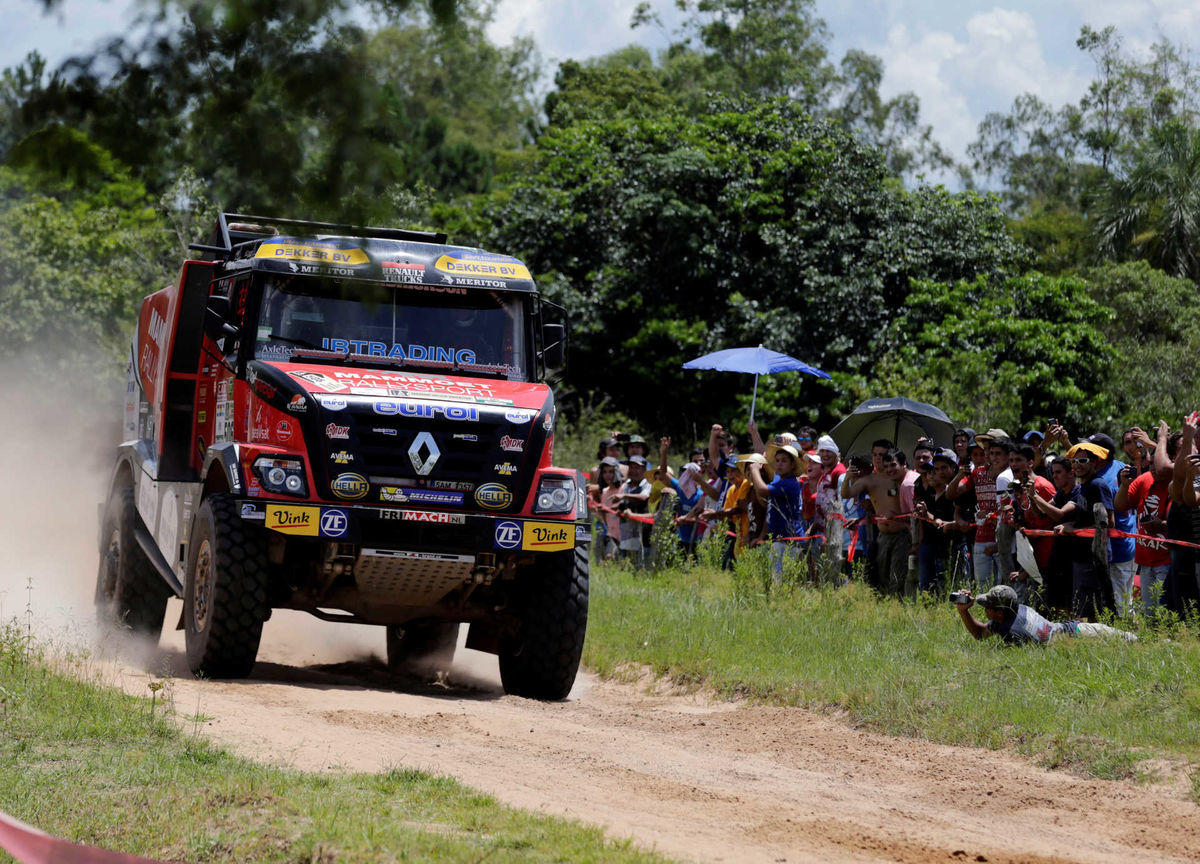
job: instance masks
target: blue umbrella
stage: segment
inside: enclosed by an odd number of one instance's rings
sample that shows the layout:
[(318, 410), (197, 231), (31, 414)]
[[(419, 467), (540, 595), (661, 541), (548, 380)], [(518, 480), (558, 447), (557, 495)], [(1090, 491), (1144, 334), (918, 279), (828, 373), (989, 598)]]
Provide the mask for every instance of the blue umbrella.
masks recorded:
[(758, 377), (763, 374), (771, 374), (788, 371), (799, 371), (824, 379), (831, 379), (829, 374), (791, 356), (767, 349), (760, 345), (756, 347), (749, 347), (726, 349), (701, 356), (684, 364), (682, 368), (689, 369), (701, 369), (747, 373), (755, 375), (754, 388), (750, 418), (753, 422), (756, 401)]

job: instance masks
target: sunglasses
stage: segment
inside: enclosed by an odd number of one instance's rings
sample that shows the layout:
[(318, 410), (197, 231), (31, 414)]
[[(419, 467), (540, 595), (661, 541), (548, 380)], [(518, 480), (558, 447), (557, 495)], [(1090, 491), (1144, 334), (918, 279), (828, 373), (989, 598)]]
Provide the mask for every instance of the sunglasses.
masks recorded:
[(1076, 457), (1072, 459), (1072, 463), (1081, 465), (1090, 463), (1092, 461), (1092, 457), (1086, 456)]

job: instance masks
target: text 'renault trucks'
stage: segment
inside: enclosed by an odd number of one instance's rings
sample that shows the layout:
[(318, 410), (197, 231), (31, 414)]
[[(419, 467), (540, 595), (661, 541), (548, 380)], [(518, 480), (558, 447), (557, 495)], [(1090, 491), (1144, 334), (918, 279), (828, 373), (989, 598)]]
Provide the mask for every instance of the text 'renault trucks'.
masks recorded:
[(103, 617), (157, 637), (170, 595), (181, 596), (188, 662), (193, 673), (210, 677), (245, 677), (255, 662), (263, 623), (275, 608), (301, 609), (321, 619), (386, 626), (389, 665), (431, 655), (444, 663), (453, 652), (460, 624), (468, 623), (467, 646), (497, 654), (506, 692), (542, 699), (565, 698), (576, 676), (587, 620), (589, 532), (583, 482), (577, 472), (552, 466), (556, 403), (546, 380), (564, 363), (566, 328), (562, 310), (540, 299), (526, 266), (514, 258), (447, 244), (445, 235), (222, 214), (208, 244), (191, 247), (201, 255), (184, 263), (178, 282), (144, 299), (132, 348), (124, 412), (124, 431), (103, 516), (96, 600)]

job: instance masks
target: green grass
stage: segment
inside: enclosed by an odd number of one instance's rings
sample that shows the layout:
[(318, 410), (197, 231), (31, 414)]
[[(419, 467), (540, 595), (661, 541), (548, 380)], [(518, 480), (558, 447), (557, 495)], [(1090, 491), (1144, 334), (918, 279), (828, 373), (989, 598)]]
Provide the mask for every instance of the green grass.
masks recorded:
[(1146, 777), (1138, 763), (1153, 757), (1200, 763), (1200, 647), (1194, 631), (1178, 624), (1158, 630), (1140, 630), (1136, 645), (1071, 638), (1045, 646), (1007, 647), (994, 638), (978, 641), (970, 637), (949, 602), (902, 603), (878, 599), (864, 586), (782, 589), (769, 598), (709, 566), (637, 574), (619, 566), (594, 566), (586, 663), (602, 675), (622, 677), (633, 663), (680, 682), (705, 686), (724, 696), (841, 712), (866, 729), (946, 743), (1016, 749), (1048, 766), (1104, 778)]
[(18, 626), (0, 627), (0, 808), (51, 833), (75, 841), (166, 860), (207, 861), (432, 862), (648, 862), (665, 860), (606, 838), (601, 831), (575, 822), (518, 811), (446, 778), (401, 768), (381, 774), (308, 773), (265, 766), (239, 758), (189, 733), (187, 720), (166, 714), (160, 698), (154, 712), (150, 702), (96, 684), (87, 656), (55, 657), (54, 666), (73, 661), (82, 677), (60, 675)]

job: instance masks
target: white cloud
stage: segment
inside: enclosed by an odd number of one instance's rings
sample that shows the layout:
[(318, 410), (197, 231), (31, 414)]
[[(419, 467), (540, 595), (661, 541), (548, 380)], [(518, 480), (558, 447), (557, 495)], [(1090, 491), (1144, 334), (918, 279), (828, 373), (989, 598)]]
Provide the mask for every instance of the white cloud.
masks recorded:
[(507, 43), (516, 35), (532, 35), (544, 57), (555, 62), (571, 58), (583, 58), (599, 55), (634, 42), (646, 43), (655, 42), (658, 35), (654, 30), (630, 30), (630, 20), (639, 0), (609, 0), (603, 3), (592, 0), (500, 0), (493, 23), (488, 27), (488, 35), (497, 42)]
[(923, 121), (933, 126), (936, 136), (957, 158), (964, 159), (967, 145), (975, 138), (979, 121), (987, 111), (1007, 109), (1017, 95), (1030, 91), (1055, 106), (1077, 98), (1087, 83), (1074, 66), (1052, 64), (1045, 59), (1035, 19), (1027, 12), (998, 8), (975, 14), (965, 22), (963, 38), (943, 30), (929, 30), (914, 36), (904, 23), (889, 28), (885, 44), (871, 49), (885, 60), (885, 76), (882, 87), (886, 96), (910, 90), (920, 98)]

